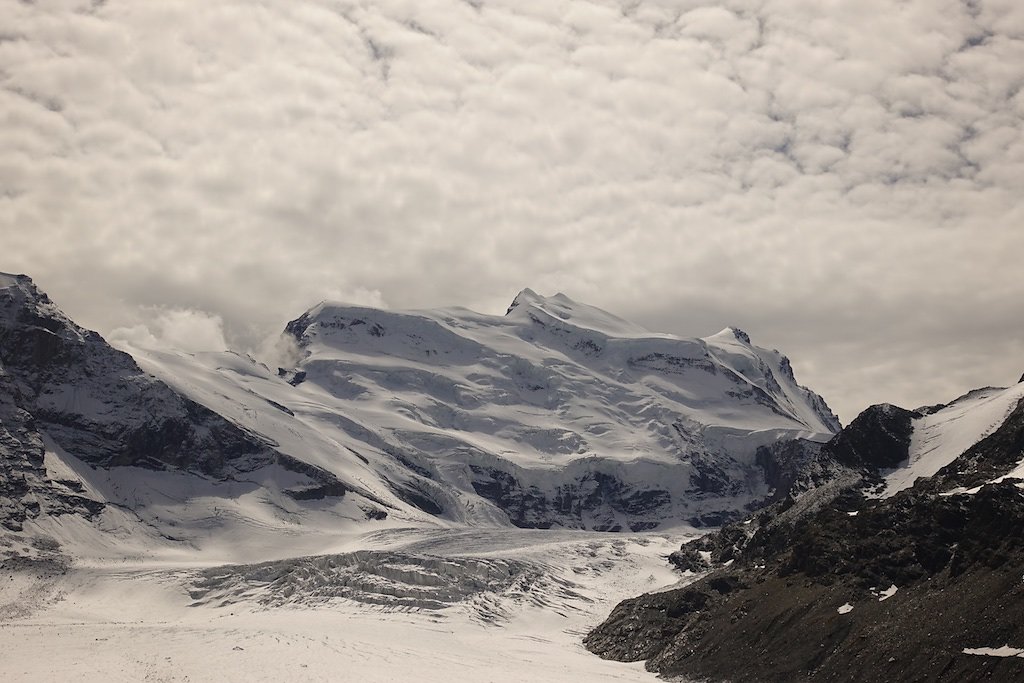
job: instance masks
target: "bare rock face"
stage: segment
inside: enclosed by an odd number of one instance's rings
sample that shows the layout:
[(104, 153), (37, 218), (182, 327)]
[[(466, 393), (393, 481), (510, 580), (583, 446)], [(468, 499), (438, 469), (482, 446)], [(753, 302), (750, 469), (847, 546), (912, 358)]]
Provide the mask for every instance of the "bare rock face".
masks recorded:
[(508, 515), (514, 525), (523, 528), (551, 528), (555, 519), (562, 528), (589, 528), (599, 531), (622, 531), (624, 527), (621, 520), (626, 519), (629, 531), (641, 531), (659, 526), (658, 519), (668, 516), (671, 505), (671, 493), (654, 485), (643, 489), (632, 487), (612, 475), (593, 471), (585, 471), (574, 475), (570, 473), (550, 490), (544, 490), (535, 485), (525, 486), (511, 474), (495, 469), (475, 467), (472, 484), (477, 494), (493, 502)]
[(766, 503), (771, 504), (783, 499), (797, 488), (811, 488), (817, 480), (829, 477), (831, 472), (815, 465), (821, 461), (820, 456), (822, 444), (802, 439), (778, 441), (758, 449), (756, 453), (756, 462), (763, 471), (766, 482), (770, 488), (772, 494)]
[(888, 404), (872, 406), (864, 411), (828, 444), (827, 448), (835, 461), (850, 467), (872, 470), (895, 467), (907, 459), (912, 431), (911, 420), (921, 414)]
[(1024, 635), (1018, 616), (1024, 604), (1020, 575), (1024, 560), (1024, 543), (1016, 530), (1024, 520), (1019, 490), (1006, 483), (988, 488), (973, 497), (922, 498), (903, 492), (871, 513), (864, 511), (855, 517), (831, 509), (794, 529), (784, 551), (768, 556), (756, 535), (732, 564), (683, 589), (642, 596), (620, 603), (607, 620), (587, 637), (586, 646), (603, 657), (625, 661), (647, 660), (647, 668), (668, 676), (680, 675), (700, 680), (783, 681), (1020, 680), (1024, 665), (1018, 658), (996, 659), (963, 654), (963, 649), (1017, 643)]
[(194, 470), (210, 475), (225, 474), (226, 468), (246, 470), (274, 459), (270, 448), (205, 408), (178, 395), (161, 382), (143, 373), (130, 356), (109, 346), (99, 335), (76, 326), (26, 276), (17, 276), (15, 284), (0, 290), (0, 359), (24, 409), (35, 418), (36, 427), (52, 437), (56, 444), (89, 464), (105, 467), (125, 465), (159, 468), (169, 466)]
[(175, 468), (214, 478), (223, 478), (276, 463), (309, 475), (317, 486), (327, 486), (335, 496), (344, 490), (330, 474), (276, 452), (270, 444), (245, 431), (206, 408), (172, 391), (167, 385), (144, 373), (130, 356), (109, 346), (100, 335), (73, 324), (27, 276), (0, 275), (0, 455), (0, 491), (4, 492), (0, 523), (11, 529), (19, 528), (25, 519), (42, 513), (95, 515), (105, 504), (82, 495), (67, 484), (48, 478), (44, 464), (45, 440), (92, 467), (106, 468), (128, 466), (160, 469)]

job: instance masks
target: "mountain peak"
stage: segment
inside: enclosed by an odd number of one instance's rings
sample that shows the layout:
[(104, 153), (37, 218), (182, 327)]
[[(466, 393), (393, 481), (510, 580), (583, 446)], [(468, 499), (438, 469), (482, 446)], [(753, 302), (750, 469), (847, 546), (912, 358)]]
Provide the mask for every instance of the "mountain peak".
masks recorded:
[(746, 344), (750, 344), (751, 342), (749, 335), (739, 328), (734, 326), (731, 326), (725, 329), (731, 332), (736, 339)]
[(562, 292), (549, 296), (542, 296), (528, 288), (521, 291), (513, 301), (505, 315), (532, 324), (536, 324), (543, 320), (561, 326), (566, 325), (573, 328), (609, 337), (640, 338), (665, 337), (670, 335), (659, 335), (595, 306), (578, 302)]
[(516, 295), (506, 311), (505, 315), (509, 315), (514, 310), (521, 305), (535, 303), (544, 299), (530, 288), (524, 288)]
[[(0, 291), (7, 292), (7, 297), (11, 300), (18, 300), (21, 304), (27, 299), (38, 300), (44, 302), (48, 302), (49, 298), (37, 288), (29, 276), (22, 274), (12, 274), (0, 272)], [(22, 295), (14, 295), (12, 292), (16, 290), (20, 291)]]
[(730, 326), (725, 328), (716, 334), (707, 339), (715, 339), (719, 341), (731, 341), (735, 340), (744, 344), (751, 345), (751, 340), (748, 334), (738, 327)]
[[(567, 314), (570, 310), (582, 308), (600, 310), (588, 305), (578, 302), (561, 291), (551, 296), (543, 296), (529, 288), (525, 288), (516, 295), (506, 312), (506, 316), (517, 308), (524, 305), (561, 310), (563, 314)], [(605, 312), (601, 311), (604, 315), (610, 315)]]
[[(41, 330), (44, 336), (33, 343), (45, 345), (41, 339), (50, 336), (60, 336), (65, 338), (82, 340), (91, 335), (99, 337), (99, 335), (79, 327), (58, 308), (46, 294), (37, 287), (28, 275), (0, 273), (0, 326), (10, 334), (17, 330), (33, 335)], [(38, 353), (40, 348), (35, 348), (32, 353)]]
[(0, 272), (0, 289), (16, 286), (23, 283), (32, 284), (32, 281), (30, 277), (24, 274), (13, 274), (4, 272)]

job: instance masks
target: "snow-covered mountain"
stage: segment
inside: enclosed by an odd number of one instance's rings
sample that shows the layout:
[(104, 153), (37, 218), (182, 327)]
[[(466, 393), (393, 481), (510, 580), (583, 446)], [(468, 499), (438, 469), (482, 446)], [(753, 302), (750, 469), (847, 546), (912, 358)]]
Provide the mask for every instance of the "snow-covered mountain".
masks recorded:
[[(411, 677), (432, 681), (469, 679), (512, 659), (523, 661), (494, 680), (648, 679), (647, 673), (592, 658), (579, 645), (580, 634), (621, 597), (674, 579), (663, 556), (694, 531), (684, 523), (733, 517), (771, 494), (762, 447), (827, 439), (837, 423), (821, 399), (796, 385), (784, 356), (754, 346), (734, 329), (701, 341), (656, 335), (561, 296), (546, 299), (524, 291), (507, 316), (485, 316), (462, 310), (399, 313), (332, 305), (318, 306), (287, 327), (294, 364), (273, 370), (246, 355), (229, 352), (198, 354), (132, 349), (134, 358), (73, 323), (25, 276), (1, 276), (0, 292), (0, 622), (32, 620), (32, 636), (4, 627), (0, 678), (255, 680), (335, 677), (340, 667), (364, 681)], [(660, 524), (664, 532), (632, 532)]]
[(341, 506), (347, 488), (326, 470), (276, 450), (270, 441), (180, 394), (139, 368), (130, 356), (109, 346), (99, 335), (75, 325), (25, 276), (0, 275), (0, 525), (11, 531), (28, 530), (29, 537), (63, 539), (72, 547), (95, 550), (152, 536), (171, 543), (190, 540), (191, 534), (226, 526), (227, 519), (280, 519), (282, 510), (296, 512), (306, 501), (327, 499)]
[(702, 340), (653, 333), (561, 294), (546, 298), (524, 289), (502, 317), (455, 308), (432, 311), (391, 311), (321, 302), (286, 327), (296, 364), (273, 372), (250, 359), (232, 354), (175, 354), (132, 349), (142, 366), (186, 395), (276, 444), (282, 451), (328, 470), (349, 486), (381, 502), (380, 512), (411, 520), (430, 516), (445, 523), (637, 530), (678, 523), (713, 524), (742, 515), (772, 493), (756, 454), (760, 446), (797, 438), (824, 442), (838, 429), (838, 421), (820, 397), (796, 383), (788, 359), (780, 353), (753, 346), (745, 333), (731, 328)]
[(141, 524), (149, 533), (199, 544), (238, 526), (272, 534), (299, 523), (303, 534), (363, 524), (382, 526), (505, 526), (635, 531), (663, 526), (716, 524), (744, 515), (769, 499), (776, 485), (767, 474), (763, 447), (793, 441), (824, 442), (839, 426), (821, 397), (798, 385), (783, 354), (753, 346), (745, 333), (731, 328), (702, 340), (653, 333), (560, 294), (547, 299), (525, 289), (501, 317), (458, 309), (400, 312), (322, 303), (286, 326), (293, 367), (272, 369), (245, 355), (230, 352), (194, 354), (129, 348), (135, 359), (73, 323), (24, 275), (0, 279), (0, 407), (4, 412), (4, 522), (14, 530), (30, 519), (50, 534), (74, 532), (51, 528), (64, 514), (122, 529)]
[[(457, 309), (397, 312), (323, 302), (287, 325), (283, 339), (287, 361), (270, 367), (245, 354), (112, 349), (99, 335), (76, 326), (25, 276), (0, 275), (0, 621), (31, 619), (33, 630), (0, 629), (6, 652), (0, 676), (42, 679), (81, 677), (79, 652), (90, 652), (90, 680), (188, 675), (190, 679), (331, 677), (343, 665), (364, 680), (468, 678), (513, 658), (523, 663), (501, 680), (651, 679), (645, 671), (589, 657), (579, 645), (584, 633), (621, 597), (653, 591), (622, 603), (585, 642), (608, 659), (646, 660), (649, 670), (719, 680), (1015, 680), (1023, 676), (1024, 540), (1024, 385), (976, 390), (948, 404), (908, 411), (888, 404), (870, 407), (843, 430), (821, 397), (797, 384), (787, 359), (732, 328), (701, 340), (656, 334), (567, 297), (521, 292), (503, 317)], [(702, 538), (690, 525), (714, 525), (739, 519)]]

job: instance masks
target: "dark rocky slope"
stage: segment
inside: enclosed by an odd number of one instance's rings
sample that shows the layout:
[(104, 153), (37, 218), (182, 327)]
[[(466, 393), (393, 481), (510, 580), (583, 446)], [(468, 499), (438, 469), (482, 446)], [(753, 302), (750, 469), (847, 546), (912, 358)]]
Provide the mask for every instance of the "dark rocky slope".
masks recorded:
[(672, 559), (682, 569), (705, 570), (707, 553), (718, 568), (686, 587), (624, 601), (586, 640), (586, 647), (603, 657), (627, 661), (647, 660), (646, 668), (663, 674), (724, 681), (915, 681), (1024, 680), (1024, 658), (969, 655), (963, 649), (1024, 644), (1024, 495), (1015, 478), (986, 484), (1013, 469), (1024, 455), (1024, 405), (1022, 401), (1000, 427), (934, 476), (883, 501), (864, 497), (877, 475), (873, 467), (902, 460), (909, 440), (909, 413), (890, 407), (874, 408), (823, 448), (816, 465), (837, 475), (828, 483), (787, 499), (760, 513), (755, 523), (731, 526), (683, 547)]

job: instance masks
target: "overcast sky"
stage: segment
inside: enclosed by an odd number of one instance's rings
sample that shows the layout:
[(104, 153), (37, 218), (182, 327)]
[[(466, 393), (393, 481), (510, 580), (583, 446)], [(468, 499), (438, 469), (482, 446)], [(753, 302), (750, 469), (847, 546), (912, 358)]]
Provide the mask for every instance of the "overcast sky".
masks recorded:
[(909, 407), (949, 400), (973, 386), (1014, 383), (1024, 370), (1024, 4), (1019, 0), (262, 0), (94, 0), (6, 0), (0, 4), (0, 270), (28, 273), (75, 320), (110, 337), (190, 348), (252, 348), (322, 298), (403, 309), (455, 305), (501, 314), (520, 288), (561, 292), (659, 331), (701, 337), (733, 324), (791, 356), (798, 380), (823, 394), (845, 423), (870, 403), (888, 401)]

